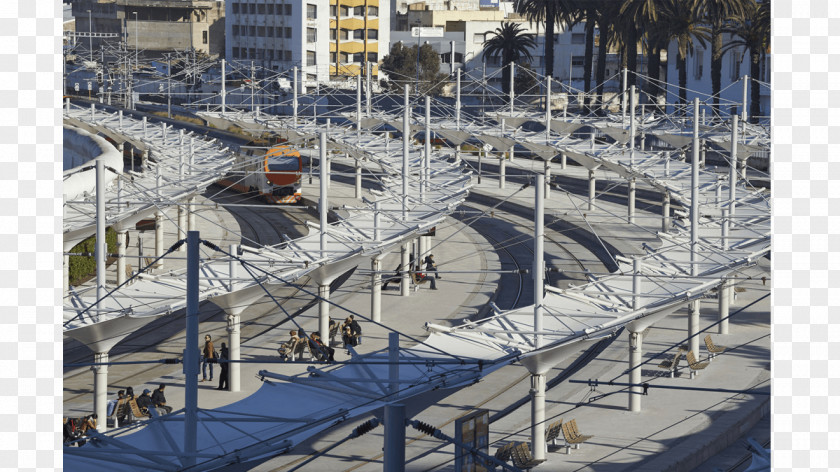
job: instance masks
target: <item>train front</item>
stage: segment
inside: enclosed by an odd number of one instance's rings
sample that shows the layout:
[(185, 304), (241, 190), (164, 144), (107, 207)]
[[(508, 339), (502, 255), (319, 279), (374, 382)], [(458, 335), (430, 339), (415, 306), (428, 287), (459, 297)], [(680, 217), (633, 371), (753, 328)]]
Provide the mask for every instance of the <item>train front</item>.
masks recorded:
[(285, 145), (273, 146), (266, 154), (264, 161), (264, 173), (270, 191), (265, 194), (266, 200), (271, 203), (298, 203), (301, 198), (301, 186), (302, 160), (299, 152)]

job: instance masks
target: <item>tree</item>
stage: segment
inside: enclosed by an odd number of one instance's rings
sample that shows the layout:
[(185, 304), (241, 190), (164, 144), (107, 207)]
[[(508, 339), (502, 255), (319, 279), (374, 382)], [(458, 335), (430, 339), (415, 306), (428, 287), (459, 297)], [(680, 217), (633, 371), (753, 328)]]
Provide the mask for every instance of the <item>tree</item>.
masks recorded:
[(529, 63), (523, 63), (518, 69), (514, 82), (514, 91), (516, 95), (532, 95), (539, 94), (538, 83), (535, 77), (535, 73)]
[(742, 46), (750, 50), (750, 75), (753, 79), (751, 86), (750, 107), (749, 115), (753, 123), (757, 122), (760, 112), (760, 84), (755, 80), (760, 74), (760, 67), (762, 59), (767, 52), (770, 45), (770, 0), (757, 3), (753, 0), (746, 5), (743, 15), (732, 18), (733, 22), (732, 26), (723, 29), (724, 31), (735, 35), (739, 38), (735, 39), (722, 49), (723, 53), (734, 47)]
[(530, 61), (532, 57), (529, 49), (536, 48), (535, 35), (525, 31), (520, 24), (509, 22), (503, 22), (499, 28), (492, 32), (493, 36), (483, 43), (484, 50), (481, 58), (501, 56), (502, 74), (502, 91), (507, 94), (510, 90), (510, 63), (517, 62), (523, 57), (527, 58)]
[(574, 2), (570, 0), (514, 0), (514, 10), (518, 13), (524, 15), (529, 21), (538, 23), (545, 22), (545, 38), (544, 49), (545, 67), (544, 74), (547, 76), (554, 76), (554, 48), (555, 24), (559, 21), (563, 21), (570, 22), (575, 9)]
[(710, 70), (712, 82), (712, 89), (714, 100), (713, 107), (716, 115), (720, 116), (719, 99), (721, 83), (723, 48), (723, 38), (724, 28), (732, 17), (743, 17), (746, 10), (751, 0), (695, 0), (698, 4), (699, 10), (702, 14), (705, 22), (711, 26), (712, 39), (711, 44), (711, 66)]
[(703, 19), (698, 10), (696, 4), (691, 4), (684, 0), (666, 0), (662, 6), (663, 19), (669, 26), (669, 32), (668, 37), (675, 40), (677, 44), (677, 64), (679, 79), (679, 88), (680, 104), (684, 107), (687, 102), (687, 69), (686, 60), (689, 55), (693, 55), (697, 43), (705, 48), (705, 43), (710, 40), (710, 29), (702, 23)]
[[(417, 81), (418, 49), (416, 45), (406, 47), (402, 42), (398, 42), (393, 45), (389, 54), (384, 57), (380, 69), (389, 76), (387, 87), (393, 92), (402, 92), (405, 85), (413, 86)], [(422, 95), (432, 95), (439, 94), (445, 84), (446, 74), (440, 73), (440, 56), (430, 45), (424, 44), (419, 48), (420, 80), (418, 87), (418, 93)]]

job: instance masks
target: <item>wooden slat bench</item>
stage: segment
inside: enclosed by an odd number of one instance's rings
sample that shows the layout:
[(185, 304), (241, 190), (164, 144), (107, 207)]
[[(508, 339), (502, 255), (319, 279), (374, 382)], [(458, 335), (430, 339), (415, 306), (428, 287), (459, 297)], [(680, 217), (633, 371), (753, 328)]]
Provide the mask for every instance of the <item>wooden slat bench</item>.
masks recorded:
[(579, 445), (584, 442), (593, 437), (592, 435), (581, 435), (579, 431), (575, 420), (571, 420), (571, 421), (563, 424), (562, 427), (564, 438), (566, 442), (566, 454), (569, 454), (570, 450), (570, 446), (574, 445), (576, 450), (579, 446)]
[(495, 458), (501, 461), (506, 462), (510, 460), (512, 455), (513, 448), (516, 446), (516, 442), (511, 442), (497, 449), (494, 455)]
[(719, 346), (715, 345), (711, 338), (711, 335), (706, 335), (704, 339), (705, 344), (711, 360), (719, 353), (724, 352), (727, 348), (724, 346)]
[(691, 370), (691, 378), (694, 378), (695, 374), (700, 370), (704, 369), (708, 366), (709, 362), (698, 362), (693, 352), (694, 351), (688, 351), (686, 355), (686, 359), (689, 366)]
[(658, 366), (659, 368), (666, 369), (670, 371), (670, 377), (673, 378), (675, 374), (676, 369), (679, 363), (680, 359), (682, 355), (682, 351), (678, 350), (677, 352), (671, 360), (665, 360), (661, 362)]
[(556, 446), (556, 440), (562, 433), (562, 418), (548, 426), (545, 431), (545, 440), (547, 445), (550, 441), (553, 446)]
[(529, 469), (541, 464), (545, 460), (537, 460), (533, 458), (527, 442), (523, 442), (518, 444), (513, 448), (512, 453), (513, 465), (520, 469)]

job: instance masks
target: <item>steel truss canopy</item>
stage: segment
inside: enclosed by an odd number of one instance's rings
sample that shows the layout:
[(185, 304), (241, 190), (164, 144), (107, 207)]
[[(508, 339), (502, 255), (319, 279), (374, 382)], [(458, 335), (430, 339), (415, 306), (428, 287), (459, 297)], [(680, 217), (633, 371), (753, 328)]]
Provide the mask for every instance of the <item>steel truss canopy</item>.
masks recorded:
[[(501, 366), (519, 361), (532, 373), (543, 373), (590, 342), (612, 335), (623, 326), (641, 328), (703, 296), (770, 251), (770, 202), (765, 191), (720, 178), (711, 166), (699, 173), (699, 232), (697, 270), (693, 272), (689, 231), (686, 218), (677, 218), (667, 232), (660, 232), (660, 247), (644, 247), (647, 252), (637, 263), (617, 255), (618, 271), (604, 277), (590, 277), (588, 284), (562, 289), (549, 288), (544, 301), (543, 347), (535, 350), (533, 306), (496, 314), (488, 319), (452, 327), (426, 325), (431, 334), (423, 343), (396, 352), (378, 352), (354, 357), (348, 364), (315, 368), (300, 376), (285, 376), (266, 370), (260, 373), (266, 384), (251, 397), (219, 409), (201, 411), (198, 432), (199, 468), (208, 469), (284, 451), (334, 424), (370, 411), (390, 401), (399, 401), (438, 388), (451, 388), (469, 384)], [(502, 133), (500, 124), (434, 119), (430, 125), (436, 134), (459, 144), (468, 140), (488, 142), (487, 135), (529, 149), (546, 160), (562, 152), (591, 169), (602, 168), (668, 193), (678, 202), (689, 204), (691, 191), (690, 166), (678, 158), (680, 149), (632, 152), (622, 144), (624, 135), (614, 130), (621, 117), (576, 119), (577, 131), (586, 126), (611, 138), (613, 143), (580, 136), (508, 128)], [(144, 429), (120, 428), (88, 446), (65, 450), (65, 466), (75, 469), (110, 470), (118, 463), (123, 470), (177, 470), (183, 462), (183, 414), (177, 412), (151, 421)], [(425, 203), (416, 197), (421, 178), (413, 176), (409, 200), (418, 214), (411, 221), (431, 222), (460, 202), (469, 187), (460, 168), (444, 159), (451, 151), (435, 154)], [(330, 135), (329, 139), (357, 149), (393, 176), (400, 172), (398, 145), (389, 146), (385, 137), (347, 131)], [(352, 216), (330, 233), (345, 253), (370, 253), (386, 246), (370, 240), (371, 209), (347, 209)], [(306, 135), (315, 134), (320, 126), (312, 121), (238, 114), (235, 119), (243, 125), (265, 126)], [(684, 136), (687, 124), (668, 116), (638, 120), (638, 132)], [(269, 253), (315, 254), (308, 239), (286, 248), (261, 250), (260, 255), (267, 257)], [(726, 143), (727, 124), (704, 128), (704, 139)], [(767, 137), (761, 129), (749, 127), (750, 141), (760, 147)], [(733, 210), (727, 237), (723, 238), (723, 209)], [(419, 169), (419, 148), (411, 147), (411, 170)], [(394, 221), (394, 238), (410, 230), (406, 223)], [(396, 195), (379, 200), (390, 209), (397, 209)], [(392, 191), (391, 179), (382, 178), (384, 192)], [(544, 122), (543, 114), (533, 113), (533, 121)], [(295, 420), (284, 417), (287, 411), (296, 411)], [(726, 198), (732, 188), (735, 199)], [(516, 114), (526, 121), (527, 113)]]

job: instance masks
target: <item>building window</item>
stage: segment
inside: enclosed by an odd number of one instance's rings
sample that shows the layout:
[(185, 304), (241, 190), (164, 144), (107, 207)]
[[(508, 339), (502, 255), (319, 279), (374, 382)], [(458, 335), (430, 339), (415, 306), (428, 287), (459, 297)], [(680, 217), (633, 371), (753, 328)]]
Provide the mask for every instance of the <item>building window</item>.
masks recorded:
[(354, 16), (364, 16), (364, 11), (365, 7), (363, 6), (356, 6), (354, 9)]
[(284, 27), (284, 37), (287, 38), (292, 38), (292, 28), (290, 27)]
[(284, 7), (284, 14), (287, 16), (291, 16), (292, 14), (292, 5), (290, 4), (285, 4)]
[(202, 43), (204, 44), (208, 44), (208, 31), (202, 31)]
[(369, 8), (368, 6), (368, 16), (378, 16), (378, 7), (374, 6), (370, 6)]
[(239, 14), (239, 3), (232, 3), (232, 13), (235, 14)]
[(274, 37), (274, 28), (272, 27), (267, 27), (266, 29), (267, 37), (271, 38)]
[(307, 42), (313, 43), (317, 41), (317, 29), (315, 28), (307, 28)]
[(256, 13), (256, 5), (254, 4), (249, 4), (249, 12), (251, 15), (255, 15)]
[(317, 19), (317, 5), (309, 4), (307, 4), (307, 19)]
[(492, 67), (499, 67), (501, 63), (501, 57), (499, 56), (490, 56), (488, 64)]
[(256, 29), (255, 25), (250, 25), (249, 28), (249, 36), (254, 37), (256, 36)]
[(257, 29), (257, 36), (260, 37), (266, 37), (265, 27), (263, 26), (259, 26)]
[(309, 65), (316, 65), (316, 53), (313, 51), (307, 51), (307, 60), (306, 64)]
[(571, 43), (574, 44), (584, 44), (585, 42), (585, 34), (581, 33), (573, 33), (571, 39)]
[(257, 14), (261, 15), (265, 15), (266, 13), (265, 4), (261, 4), (263, 3), (257, 5)]
[(367, 55), (367, 59), (369, 63), (370, 62), (374, 63), (378, 62), (378, 53), (373, 52), (369, 52)]
[(367, 39), (370, 40), (377, 40), (378, 38), (378, 30), (374, 29), (369, 29), (367, 32)]
[(342, 63), (345, 63), (349, 62), (348, 55), (347, 53), (342, 52), (339, 57)]
[(366, 30), (360, 29), (356, 30), (354, 30), (353, 34), (353, 38), (359, 40), (364, 40), (364, 31)]
[(337, 53), (335, 52), (331, 52), (330, 55), (330, 61), (331, 63), (335, 63), (337, 58)]
[(239, 25), (233, 25), (232, 28), (232, 35), (235, 36), (239, 36)]
[(484, 43), (485, 39), (485, 35), (484, 33), (480, 33), (478, 34), (474, 34), (474, 38), (473, 43), (476, 44), (480, 44)]
[(336, 40), (336, 34), (337, 36), (336, 30), (335, 28), (331, 28), (330, 31), (330, 40)]
[(335, 17), (337, 12), (337, 8), (336, 5), (330, 5), (330, 17)]
[(695, 60), (695, 66), (694, 71), (695, 79), (701, 79), (703, 76), (703, 69), (704, 55), (702, 50), (696, 50), (694, 58)]
[(348, 38), (348, 30), (346, 29), (341, 29), (339, 35), (340, 33), (340, 39), (343, 40), (347, 40)]
[(353, 57), (353, 62), (360, 63), (364, 62), (365, 58), (365, 54), (363, 53), (355, 53)]
[(579, 66), (584, 66), (585, 60), (585, 56), (572, 56), (572, 66), (574, 67)]
[(274, 4), (269, 3), (266, 7), (267, 9), (267, 15), (274, 15)]
[(349, 10), (347, 6), (345, 6), (341, 5), (339, 10), (342, 17), (348, 17), (349, 15)]
[(285, 50), (284, 53), (284, 57), (285, 61), (290, 62), (292, 61), (292, 51), (290, 50)]

